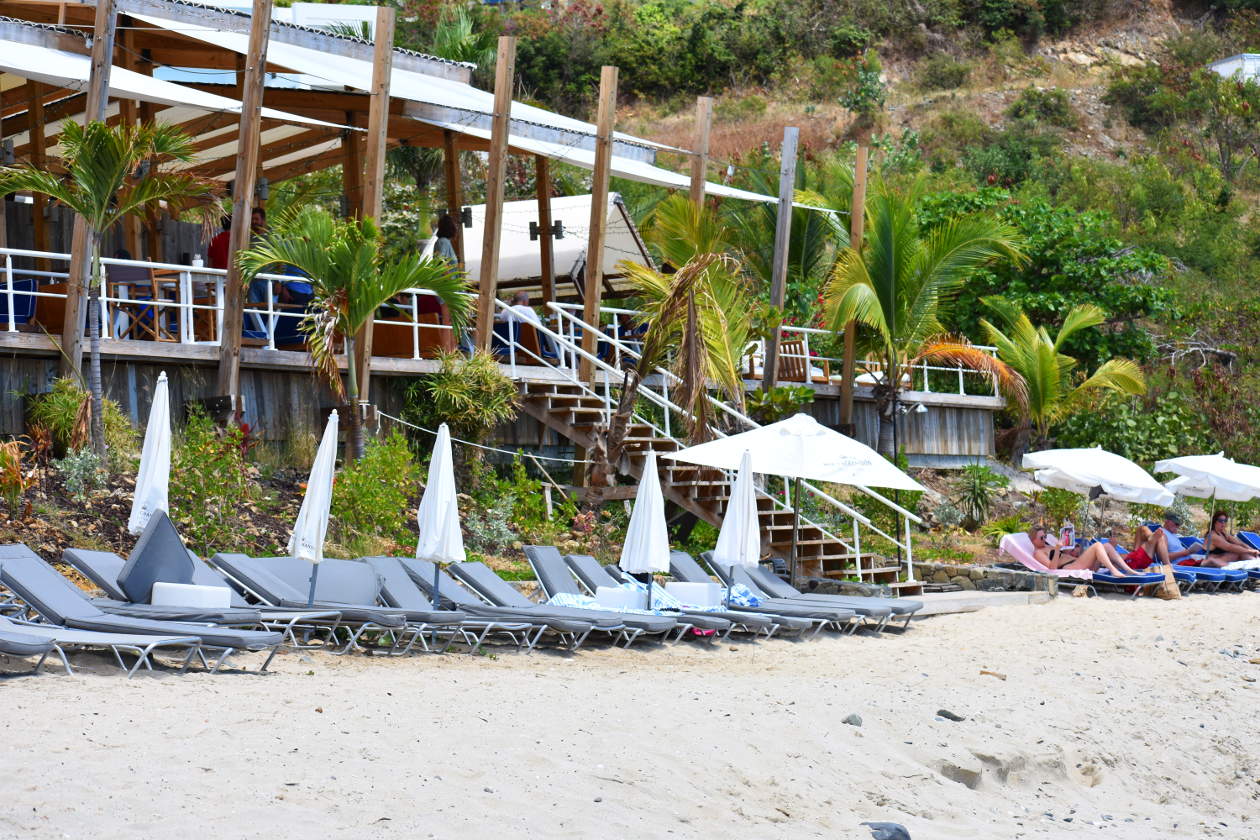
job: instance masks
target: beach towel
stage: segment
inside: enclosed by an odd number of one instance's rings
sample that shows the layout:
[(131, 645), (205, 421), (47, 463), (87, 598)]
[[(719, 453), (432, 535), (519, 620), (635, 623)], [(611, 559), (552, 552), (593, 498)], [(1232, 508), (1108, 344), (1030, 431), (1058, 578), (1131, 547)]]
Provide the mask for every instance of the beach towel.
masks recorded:
[[(1072, 569), (1051, 569), (1037, 559), (1029, 535), (1024, 532), (1009, 533), (1002, 537), (999, 543), (999, 551), (1008, 555), (1032, 571), (1067, 578), (1071, 578), (1088, 581), (1093, 578), (1093, 574), (1090, 570)], [(1054, 544), (1054, 539), (1047, 534), (1047, 540), (1048, 544)]]
[(593, 597), (579, 594), (561, 592), (553, 595), (543, 603), (550, 606), (593, 610), (629, 614), (652, 615), (662, 615), (660, 609), (650, 610), (608, 606), (601, 604)]

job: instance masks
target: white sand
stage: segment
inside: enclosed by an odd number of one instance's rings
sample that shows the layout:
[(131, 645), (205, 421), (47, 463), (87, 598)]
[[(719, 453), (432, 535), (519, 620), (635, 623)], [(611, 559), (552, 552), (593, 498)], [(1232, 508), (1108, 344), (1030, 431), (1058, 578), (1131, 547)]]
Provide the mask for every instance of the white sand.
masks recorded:
[[(91, 673), (74, 679), (52, 674), (0, 684), (0, 837), (46, 838), (533, 837), (868, 837), (862, 819), (905, 823), (914, 838), (1126, 837), (1259, 837), (1260, 741), (1256, 708), (1260, 671), (1260, 595), (1196, 595), (1180, 602), (1060, 599), (1046, 606), (996, 608), (919, 622), (906, 634), (790, 642), (588, 651), (569, 657), (556, 654), (385, 658), (281, 655), (273, 676), (162, 673), (127, 681), (90, 656), (82, 660)], [(967, 717), (959, 723), (935, 719), (940, 707)], [(864, 719), (861, 729), (840, 722), (853, 711)], [(1005, 673), (1006, 681), (978, 673), (983, 668)]]

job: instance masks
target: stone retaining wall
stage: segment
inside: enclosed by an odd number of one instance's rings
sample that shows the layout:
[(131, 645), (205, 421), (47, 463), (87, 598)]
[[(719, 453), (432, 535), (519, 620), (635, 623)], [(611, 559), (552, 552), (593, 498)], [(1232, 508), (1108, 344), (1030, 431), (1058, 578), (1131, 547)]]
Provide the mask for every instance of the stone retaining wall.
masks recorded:
[(965, 590), (996, 591), (1053, 591), (1057, 581), (1047, 575), (1040, 575), (1032, 572), (981, 565), (961, 565), (931, 562), (917, 562), (915, 566), (918, 579), (926, 583), (945, 583), (958, 585)]

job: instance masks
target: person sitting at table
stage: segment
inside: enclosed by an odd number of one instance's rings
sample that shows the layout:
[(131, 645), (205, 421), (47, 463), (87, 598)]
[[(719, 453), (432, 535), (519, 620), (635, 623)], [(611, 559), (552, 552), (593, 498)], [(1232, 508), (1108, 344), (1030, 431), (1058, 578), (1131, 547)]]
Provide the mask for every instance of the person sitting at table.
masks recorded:
[(232, 217), (229, 213), (221, 218), (221, 232), (214, 236), (208, 245), (207, 256), (210, 268), (227, 269), (231, 234)]
[(529, 294), (524, 291), (518, 291), (511, 297), (511, 306), (497, 313), (495, 320), (504, 323), (513, 323), (522, 322), (529, 323), (535, 326), (542, 326), (541, 320), (535, 311), (529, 304)]

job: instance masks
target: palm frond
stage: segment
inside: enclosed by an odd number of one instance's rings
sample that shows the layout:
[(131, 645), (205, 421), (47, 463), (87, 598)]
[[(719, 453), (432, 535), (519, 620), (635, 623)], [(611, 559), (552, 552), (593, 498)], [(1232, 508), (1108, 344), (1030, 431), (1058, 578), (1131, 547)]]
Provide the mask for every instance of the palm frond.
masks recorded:
[(913, 366), (926, 360), (958, 365), (993, 376), (1000, 392), (1013, 402), (1022, 407), (1027, 406), (1028, 396), (1027, 383), (1019, 371), (989, 353), (974, 346), (964, 339), (953, 337), (942, 337), (926, 341), (916, 356), (910, 359), (908, 365)]

